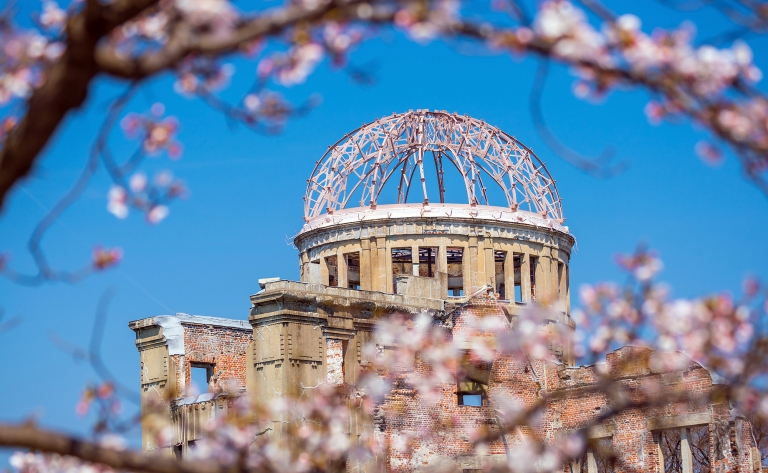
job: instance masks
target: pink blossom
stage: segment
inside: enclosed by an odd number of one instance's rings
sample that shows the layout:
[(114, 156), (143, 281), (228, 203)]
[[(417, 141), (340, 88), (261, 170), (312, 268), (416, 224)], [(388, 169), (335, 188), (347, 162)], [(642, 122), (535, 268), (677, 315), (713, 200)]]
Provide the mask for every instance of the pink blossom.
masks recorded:
[(323, 48), (319, 45), (315, 43), (307, 43), (305, 45), (294, 47), (283, 60), (276, 73), (277, 80), (283, 85), (290, 86), (302, 83), (306, 80), (307, 76), (312, 72), (323, 56)]
[(122, 249), (118, 247), (114, 248), (104, 248), (97, 246), (93, 248), (92, 263), (97, 270), (102, 270), (118, 264), (122, 258)]
[(146, 216), (148, 222), (154, 224), (158, 223), (165, 219), (169, 215), (169, 210), (167, 206), (163, 205), (156, 205), (150, 209)]
[(107, 210), (118, 218), (123, 219), (127, 217), (128, 213), (127, 200), (128, 196), (126, 190), (122, 187), (113, 185), (108, 194)]
[(40, 22), (45, 28), (60, 29), (64, 26), (67, 19), (67, 15), (65, 11), (59, 7), (55, 1), (51, 0), (44, 0), (42, 13), (40, 17)]
[(131, 176), (129, 182), (129, 186), (132, 192), (137, 193), (142, 192), (146, 189), (147, 183), (147, 177), (145, 173), (141, 172), (137, 172)]

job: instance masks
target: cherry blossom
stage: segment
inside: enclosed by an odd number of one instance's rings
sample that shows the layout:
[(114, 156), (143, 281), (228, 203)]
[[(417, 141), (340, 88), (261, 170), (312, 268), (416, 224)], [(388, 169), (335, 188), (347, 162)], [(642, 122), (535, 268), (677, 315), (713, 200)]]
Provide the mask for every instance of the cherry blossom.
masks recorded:
[(40, 22), (43, 27), (57, 30), (63, 27), (67, 19), (67, 15), (65, 11), (61, 9), (55, 1), (51, 0), (44, 0), (43, 5), (43, 10), (40, 16)]
[(117, 264), (122, 260), (122, 250), (119, 248), (104, 248), (96, 245), (93, 250), (93, 255), (92, 259), (94, 268), (101, 270), (108, 268)]

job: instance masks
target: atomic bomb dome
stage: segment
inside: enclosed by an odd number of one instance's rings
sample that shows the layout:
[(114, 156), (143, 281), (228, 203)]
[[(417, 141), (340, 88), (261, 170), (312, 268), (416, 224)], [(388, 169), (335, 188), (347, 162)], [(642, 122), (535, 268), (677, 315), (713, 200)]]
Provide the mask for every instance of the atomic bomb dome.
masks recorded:
[[(446, 112), (419, 110), (378, 119), (344, 136), (326, 151), (311, 173), (304, 199), (304, 226), (293, 241), (300, 252), (301, 282), (351, 289), (409, 295), (449, 301), (488, 291), (507, 305), (512, 316), (533, 299), (558, 303), (562, 311), (554, 323), (574, 327), (569, 315), (569, 259), (574, 240), (564, 223), (562, 204), (553, 178), (533, 152), (509, 134), (478, 119)], [(561, 347), (563, 360), (571, 360), (570, 347)]]
[[(318, 227), (358, 218), (396, 218), (405, 215), (429, 213), (464, 216), (499, 221), (522, 222), (555, 228), (566, 233), (561, 202), (555, 183), (545, 166), (530, 149), (505, 132), (478, 119), (445, 112), (419, 110), (378, 119), (351, 132), (331, 146), (317, 163), (309, 179), (304, 201), (304, 232)], [(447, 197), (447, 191), (459, 189), (464, 191)], [(383, 207), (384, 212), (373, 212)]]

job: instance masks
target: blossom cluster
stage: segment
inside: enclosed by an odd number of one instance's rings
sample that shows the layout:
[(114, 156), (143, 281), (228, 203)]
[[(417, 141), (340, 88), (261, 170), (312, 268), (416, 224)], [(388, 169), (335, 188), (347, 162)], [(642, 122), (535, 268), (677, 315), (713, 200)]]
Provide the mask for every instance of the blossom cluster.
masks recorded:
[[(44, 79), (43, 70), (61, 56), (64, 50), (64, 44), (33, 30), (23, 31), (6, 27), (0, 30), (0, 95), (0, 105), (5, 105), (14, 100), (28, 98), (34, 88), (38, 87)], [(50, 11), (54, 4), (50, 3), (46, 7), (43, 16), (43, 20), (52, 26), (56, 22), (55, 13)]]
[(85, 462), (76, 457), (70, 456), (63, 456), (56, 454), (47, 454), (27, 452), (16, 452), (11, 457), (9, 463), (14, 470), (19, 473), (112, 473), (114, 470), (103, 465)]
[(127, 217), (131, 206), (144, 212), (148, 222), (153, 224), (158, 223), (165, 219), (170, 211), (165, 203), (177, 198), (183, 198), (188, 195), (188, 191), (180, 180), (174, 178), (170, 171), (161, 171), (150, 181), (144, 172), (139, 171), (130, 176), (127, 188), (120, 185), (113, 185), (108, 193), (107, 210), (116, 217), (123, 219)]
[(137, 138), (141, 140), (144, 151), (151, 155), (164, 151), (173, 159), (178, 159), (181, 154), (181, 146), (175, 139), (178, 129), (178, 122), (175, 117), (168, 117), (162, 118), (165, 112), (165, 105), (156, 102), (151, 108), (151, 113), (142, 115), (131, 113), (122, 119), (121, 125), (128, 138)]

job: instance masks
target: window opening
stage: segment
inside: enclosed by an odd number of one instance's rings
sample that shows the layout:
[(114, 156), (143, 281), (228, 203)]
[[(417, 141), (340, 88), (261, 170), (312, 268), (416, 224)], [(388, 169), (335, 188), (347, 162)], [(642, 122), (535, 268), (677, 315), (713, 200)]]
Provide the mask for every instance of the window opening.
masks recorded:
[(563, 291), (564, 287), (563, 285), (564, 279), (564, 265), (562, 262), (558, 262), (557, 269), (558, 293), (561, 299), (564, 295)]
[(345, 254), (344, 256), (346, 261), (347, 269), (347, 274), (348, 288), (360, 290), (360, 254), (356, 252), (356, 253)]
[(588, 448), (582, 456), (579, 462), (580, 466), (579, 473), (613, 473), (615, 470), (616, 461), (616, 456), (613, 449), (613, 443), (611, 437), (590, 440)]
[(709, 473), (711, 470), (709, 455), (710, 449), (710, 434), (708, 425), (689, 428), (689, 434), (690, 446), (692, 453), (693, 472)]
[(523, 302), (522, 293), (522, 260), (523, 254), (513, 254), (513, 263), (514, 295), (514, 301), (519, 303)]
[(530, 256), (530, 293), (531, 301), (536, 301), (536, 275), (539, 257)]
[(419, 260), (418, 275), (424, 277), (434, 277), (437, 271), (437, 252), (438, 248), (434, 247), (419, 247)]
[(466, 352), (457, 371), (457, 403), (461, 406), (480, 406), (487, 405), (487, 389), (490, 372), (490, 364), (471, 360), (468, 353)]
[(447, 248), (447, 278), (449, 295), (455, 296), (464, 296), (463, 267), (463, 248)]
[(391, 252), (392, 262), (393, 288), (393, 293), (397, 293), (396, 284), (396, 277), (404, 275), (413, 275), (413, 271), (412, 248), (392, 248)]
[(326, 258), (326, 262), (328, 273), (328, 285), (332, 287), (338, 287), (338, 265), (337, 256), (334, 255)]
[[(683, 472), (683, 460), (682, 429), (671, 429), (657, 433), (656, 436), (660, 448), (660, 452), (664, 466), (664, 472)], [(710, 434), (708, 425), (687, 428), (688, 446), (692, 460), (693, 472), (700, 473), (708, 473), (711, 469), (709, 456), (710, 446)]]
[(190, 378), (192, 386), (202, 393), (204, 392), (208, 392), (210, 387), (210, 382), (213, 375), (213, 366), (208, 364), (198, 364), (194, 363), (190, 365)]
[(660, 450), (664, 466), (664, 472), (683, 472), (682, 463), (681, 440), (680, 430), (676, 429), (662, 431), (657, 434)]
[(183, 445), (179, 444), (173, 446), (173, 453), (176, 460), (181, 460), (182, 458), (182, 446)]
[(495, 292), (499, 294), (499, 298), (503, 300), (507, 300), (506, 287), (505, 266), (507, 253), (503, 251), (494, 251), (495, 279)]

